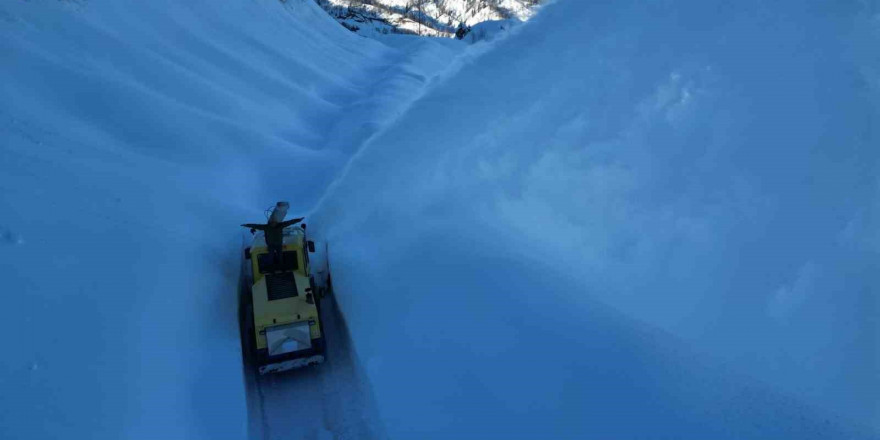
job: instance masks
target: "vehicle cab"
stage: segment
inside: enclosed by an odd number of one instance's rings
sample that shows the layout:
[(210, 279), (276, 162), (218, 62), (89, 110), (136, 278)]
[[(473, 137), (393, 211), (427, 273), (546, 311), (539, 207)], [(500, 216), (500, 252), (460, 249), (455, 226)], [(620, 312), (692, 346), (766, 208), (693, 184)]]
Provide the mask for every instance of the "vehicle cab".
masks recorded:
[(249, 260), (252, 277), (251, 294), (253, 321), (252, 334), (260, 374), (283, 371), (323, 362), (325, 345), (320, 316), (320, 295), (316, 292), (314, 280), (310, 273), (309, 251), (314, 251), (314, 244), (306, 239), (305, 225), (294, 225), (284, 229), (282, 256), (279, 262), (268, 250), (263, 232), (256, 232), (251, 248), (246, 249), (246, 256)]

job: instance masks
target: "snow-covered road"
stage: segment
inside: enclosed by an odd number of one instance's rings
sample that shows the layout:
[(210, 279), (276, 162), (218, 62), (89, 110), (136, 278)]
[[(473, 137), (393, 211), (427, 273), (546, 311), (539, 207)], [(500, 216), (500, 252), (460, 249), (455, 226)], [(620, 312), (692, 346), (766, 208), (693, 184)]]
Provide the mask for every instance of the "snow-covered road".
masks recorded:
[[(328, 360), (322, 365), (284, 373), (261, 376), (245, 361), (245, 378), (248, 400), (249, 431), (251, 439), (278, 440), (309, 439), (319, 440), (330, 439), (377, 439), (386, 437), (362, 365), (358, 360), (345, 323), (345, 319), (337, 305), (335, 296), (329, 295), (322, 303), (322, 317), (328, 345)], [(370, 137), (405, 111), (406, 107), (421, 95), (435, 77), (455, 67), (453, 58), (461, 53), (463, 46), (456, 41), (419, 38), (409, 36), (390, 36), (384, 40), (393, 48), (382, 61), (374, 64), (362, 78), (367, 81), (358, 88), (363, 93), (355, 96), (331, 118), (332, 122), (321, 144), (344, 155), (356, 153)], [(294, 200), (298, 206), (307, 206), (311, 200)], [(314, 176), (330, 183), (332, 175)], [(320, 234), (321, 224), (315, 230)]]

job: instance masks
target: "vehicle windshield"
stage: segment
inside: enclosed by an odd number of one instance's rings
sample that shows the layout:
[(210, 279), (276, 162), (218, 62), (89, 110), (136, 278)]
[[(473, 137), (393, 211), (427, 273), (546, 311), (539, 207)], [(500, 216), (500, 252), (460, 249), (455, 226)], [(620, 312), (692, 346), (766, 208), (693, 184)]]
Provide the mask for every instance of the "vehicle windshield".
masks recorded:
[(258, 264), (260, 273), (264, 274), (282, 271), (293, 271), (298, 269), (298, 264), (297, 251), (284, 251), (282, 254), (282, 262), (276, 262), (271, 254), (259, 254), (258, 259)]

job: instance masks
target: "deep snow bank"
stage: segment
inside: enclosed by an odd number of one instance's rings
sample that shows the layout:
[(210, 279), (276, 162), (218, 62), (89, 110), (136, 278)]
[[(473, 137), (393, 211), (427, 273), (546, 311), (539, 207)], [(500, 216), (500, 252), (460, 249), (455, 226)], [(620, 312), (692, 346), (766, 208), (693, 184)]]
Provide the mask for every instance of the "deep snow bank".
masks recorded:
[(335, 285), (358, 351), (366, 363), (389, 433), (396, 438), (658, 438), (848, 438), (875, 436), (880, 428), (878, 329), (880, 181), (878, 175), (880, 80), (878, 11), (876, 2), (637, 2), (608, 5), (560, 0), (420, 101), (394, 126), (379, 135), (359, 154), (313, 216), (331, 243)]
[(387, 67), (388, 58), (402, 58), (396, 51), (346, 32), (311, 1), (156, 1), (142, 2), (3, 2), (0, 6), (0, 270), (4, 305), (0, 310), (3, 353), (0, 358), (0, 438), (185, 438), (240, 439), (246, 436), (246, 415), (236, 315), (241, 236), (237, 224), (258, 220), (264, 205), (287, 198), (298, 211), (310, 206), (353, 149), (346, 141), (330, 137), (340, 118), (375, 125), (370, 116), (345, 114), (344, 110), (370, 93), (378, 71), (389, 88), (420, 85), (411, 72)]

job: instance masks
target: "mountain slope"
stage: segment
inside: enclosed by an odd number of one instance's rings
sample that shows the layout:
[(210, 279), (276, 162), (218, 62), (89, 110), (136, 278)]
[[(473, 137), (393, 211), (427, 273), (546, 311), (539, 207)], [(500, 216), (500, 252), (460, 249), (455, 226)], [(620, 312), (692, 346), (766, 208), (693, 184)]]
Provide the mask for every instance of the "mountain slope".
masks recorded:
[(407, 33), (423, 35), (449, 37), (454, 36), (460, 25), (471, 26), (487, 21), (498, 20), (525, 20), (533, 16), (541, 0), (316, 0), (319, 4), (346, 27), (353, 31), (366, 35), (394, 33)]

